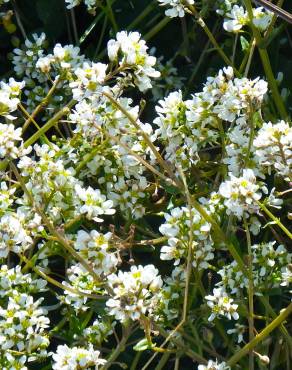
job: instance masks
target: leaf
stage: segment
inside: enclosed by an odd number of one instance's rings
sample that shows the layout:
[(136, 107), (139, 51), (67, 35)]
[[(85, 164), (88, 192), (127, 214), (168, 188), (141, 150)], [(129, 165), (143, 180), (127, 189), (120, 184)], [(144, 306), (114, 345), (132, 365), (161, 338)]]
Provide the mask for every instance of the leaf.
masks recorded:
[(249, 43), (244, 36), (240, 36), (240, 41), (243, 52), (244, 51), (248, 50), (249, 46)]
[(156, 346), (155, 345), (154, 343), (149, 343), (147, 339), (148, 338), (144, 338), (138, 342), (133, 348), (134, 350), (138, 352), (148, 350), (146, 349), (151, 349)]

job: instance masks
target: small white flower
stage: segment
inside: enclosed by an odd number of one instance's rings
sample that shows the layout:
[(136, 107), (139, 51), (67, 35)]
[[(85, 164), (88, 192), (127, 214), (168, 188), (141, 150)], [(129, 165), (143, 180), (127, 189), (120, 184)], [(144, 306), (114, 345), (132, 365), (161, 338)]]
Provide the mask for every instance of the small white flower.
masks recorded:
[(230, 370), (230, 368), (225, 362), (219, 363), (217, 361), (209, 360), (207, 365), (200, 365), (198, 366), (198, 370)]
[(229, 32), (237, 32), (241, 30), (243, 26), (247, 24), (249, 19), (248, 16), (247, 12), (245, 10), (242, 6), (234, 5), (229, 13), (226, 14), (226, 17), (223, 24), (224, 29)]
[(160, 72), (154, 69), (154, 66), (156, 62), (156, 58), (147, 53), (148, 48), (145, 41), (141, 39), (141, 35), (137, 32), (130, 32), (122, 31), (117, 33), (116, 40), (109, 40), (108, 45), (108, 55), (110, 60), (115, 61), (119, 60), (119, 66), (126, 80), (126, 76), (131, 79), (133, 76), (133, 81), (142, 92), (143, 92), (152, 87), (151, 82), (151, 78), (156, 78), (160, 76)]
[[(256, 178), (252, 170), (248, 169), (244, 169), (242, 177), (236, 177), (230, 174), (230, 179), (222, 183), (219, 188), (219, 193), (224, 199), (224, 204), (227, 209), (227, 214), (232, 214), (236, 215), (240, 220), (245, 212), (252, 213), (258, 211), (258, 207), (256, 203), (261, 197), (260, 186), (256, 184)], [(261, 190), (266, 192), (266, 189), (262, 187)]]
[(231, 320), (231, 319), (238, 320), (239, 316), (237, 312), (238, 305), (233, 303), (233, 299), (228, 296), (224, 289), (225, 288), (214, 288), (213, 291), (213, 295), (209, 295), (204, 298), (208, 301), (207, 303), (209, 307), (210, 307), (212, 312), (208, 319), (209, 321), (213, 321), (216, 317), (224, 316)]
[(156, 303), (155, 296), (162, 286), (162, 279), (158, 274), (158, 270), (152, 265), (142, 266), (132, 266), (130, 272), (125, 272), (119, 271), (118, 274), (112, 274), (108, 276), (108, 281), (110, 289), (109, 293), (112, 297), (106, 303), (109, 314), (115, 317), (119, 321), (124, 322), (129, 319), (134, 320), (140, 320), (141, 314), (146, 315), (150, 315), (155, 308)]
[(158, 0), (160, 6), (166, 6), (170, 8), (165, 11), (165, 15), (172, 18), (175, 17), (184, 17), (185, 15), (186, 4), (189, 5), (190, 5), (194, 4), (194, 0), (188, 0), (184, 1), (180, 0)]
[(99, 370), (100, 366), (105, 364), (107, 360), (100, 358), (100, 352), (93, 348), (91, 343), (87, 348), (79, 347), (74, 347), (70, 348), (66, 345), (58, 345), (56, 353), (53, 354), (53, 358), (54, 362), (53, 367), (54, 370), (79, 370), (83, 369), (85, 370), (94, 367), (95, 370)]

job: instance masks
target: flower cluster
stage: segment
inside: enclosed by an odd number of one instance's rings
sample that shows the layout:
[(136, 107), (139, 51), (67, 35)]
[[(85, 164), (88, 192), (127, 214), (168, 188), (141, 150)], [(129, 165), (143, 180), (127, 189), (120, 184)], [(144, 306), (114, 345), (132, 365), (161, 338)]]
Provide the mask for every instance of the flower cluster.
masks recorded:
[[(220, 343), (226, 332), (236, 345), (245, 341), (245, 333), (257, 330), (257, 319), (252, 329), (247, 316), (251, 284), (256, 317), (263, 315), (260, 300), (265, 295), (282, 295), (275, 313), (264, 312), (268, 323), (286, 302), (291, 278), (291, 256), (286, 247), (291, 234), (287, 225), (291, 216), (289, 205), (292, 159), (292, 129), (289, 121), (264, 122), (267, 118), (273, 121), (273, 97), (267, 96), (268, 84), (263, 78), (247, 78), (252, 50), (240, 68), (225, 67), (207, 77), (201, 88), (189, 97), (184, 98), (183, 78), (178, 77), (173, 58), (163, 66), (161, 57), (158, 61), (138, 32), (121, 31), (105, 45), (104, 60), (90, 60), (77, 46), (56, 44), (50, 48), (44, 34), (34, 34), (15, 50), (12, 62), (19, 82), (12, 78), (0, 84), (0, 313), (0, 367), (4, 369), (27, 370), (31, 362), (36, 369), (43, 360), (47, 368), (70, 370), (109, 368), (116, 365), (127, 366), (118, 357), (125, 346), (135, 342), (134, 350), (158, 350), (164, 336), (168, 342), (167, 357), (178, 351), (194, 360), (199, 356), (198, 370), (210, 369), (227, 370), (229, 361), (224, 357), (230, 351)], [(239, 33), (252, 24), (262, 33), (269, 27), (272, 15), (261, 8), (253, 9), (253, 20), (239, 1), (225, 0), (219, 11), (225, 17), (224, 30)], [(167, 7), (166, 16), (179, 17), (195, 11), (194, 0), (158, 0), (159, 4)], [(100, 5), (102, 16), (107, 17), (104, 5), (96, 0), (65, 0), (68, 10), (83, 3), (92, 14)], [(160, 95), (159, 101), (145, 105), (142, 99), (150, 99)], [(137, 358), (136, 368), (141, 367), (146, 354)], [(204, 360), (209, 353), (222, 360)], [(207, 5), (200, 10), (200, 17), (209, 9)], [(239, 75), (246, 64), (245, 78)], [(270, 210), (273, 206), (279, 214), (274, 216)], [(102, 34), (108, 29), (106, 17)], [(185, 351), (191, 342), (194, 349)], [(222, 318), (224, 325), (216, 324)]]
[(256, 212), (260, 209), (255, 202), (261, 199), (261, 192), (267, 192), (267, 189), (265, 187), (261, 187), (257, 184), (255, 175), (252, 170), (248, 169), (244, 169), (242, 177), (236, 177), (230, 174), (230, 180), (221, 183), (219, 189), (219, 193), (224, 200), (224, 205), (225, 205), (227, 214), (233, 214), (240, 219)]
[(229, 165), (231, 170), (236, 169), (242, 165), (241, 160), (244, 148), (248, 152), (249, 134), (249, 127), (247, 123), (247, 118), (252, 110), (257, 110), (260, 106), (267, 91), (267, 83), (259, 78), (252, 80), (245, 78), (234, 78), (233, 69), (229, 67), (222, 70), (214, 77), (209, 77), (202, 91), (193, 95), (191, 100), (183, 101), (181, 92), (172, 92), (164, 100), (160, 100), (156, 110), (159, 116), (153, 121), (158, 127), (154, 135), (165, 145), (165, 159), (181, 165), (183, 169), (196, 164), (200, 158), (200, 151), (207, 146), (212, 146), (217, 142), (220, 130), (224, 121), (237, 124), (229, 128), (226, 150), (228, 155), (224, 161)]
[[(247, 11), (243, 8), (245, 7), (235, 4), (225, 15), (223, 26), (226, 31), (236, 33), (240, 31), (246, 25), (250, 23), (249, 17)], [(273, 13), (270, 12), (261, 7), (253, 8), (253, 17), (252, 22), (255, 27), (262, 32), (266, 31), (272, 20)]]
[(41, 299), (34, 301), (33, 297), (23, 293), (22, 294), (15, 291), (13, 293), (13, 297), (9, 297), (7, 307), (0, 307), (0, 329), (1, 327), (0, 344), (2, 354), (0, 358), (0, 362), (3, 355), (3, 351), (11, 350), (11, 354), (15, 352), (28, 354), (28, 359), (45, 358), (47, 355), (46, 349), (49, 344), (48, 335), (47, 337), (46, 330), (49, 325), (49, 320), (47, 316), (47, 312), (40, 306), (43, 300)]
[(6, 83), (2, 81), (0, 83), (0, 116), (3, 116), (10, 120), (14, 120), (16, 117), (12, 116), (10, 113), (14, 112), (17, 108), (17, 107), (20, 102), (20, 98), (21, 92), (25, 85), (25, 81), (19, 82), (15, 81), (14, 78), (10, 78), (8, 83)]
[(233, 303), (233, 299), (228, 296), (228, 295), (223, 288), (214, 288), (213, 293), (213, 295), (209, 295), (204, 298), (208, 301), (207, 304), (210, 308), (212, 313), (211, 314), (207, 320), (212, 321), (217, 317), (223, 316), (228, 318), (229, 320), (233, 319), (238, 321), (239, 315), (237, 311), (238, 305)]
[(151, 315), (156, 308), (157, 303), (156, 296), (163, 284), (161, 277), (158, 274), (158, 270), (153, 265), (139, 266), (132, 266), (130, 272), (125, 272), (119, 271), (118, 274), (112, 274), (108, 276), (109, 292), (111, 298), (107, 300), (106, 304), (108, 309), (108, 314), (114, 316), (118, 321), (125, 322), (128, 320), (138, 320), (145, 316)]
[(253, 144), (255, 148), (255, 153), (258, 158), (258, 162), (271, 173), (272, 168), (276, 173), (276, 174), (282, 176), (286, 181), (291, 181), (292, 177), (291, 170), (292, 172), (292, 128), (288, 123), (281, 121), (273, 125), (271, 122), (263, 124), (256, 137)]
[(54, 363), (52, 368), (55, 370), (75, 370), (88, 369), (94, 367), (95, 370), (99, 369), (101, 365), (105, 365), (106, 361), (100, 357), (100, 352), (94, 349), (92, 345), (89, 346), (89, 348), (75, 347), (70, 348), (66, 345), (60, 345), (57, 349), (56, 353), (53, 354)]
[(227, 363), (223, 362), (219, 363), (217, 361), (209, 360), (207, 365), (200, 365), (198, 366), (198, 370), (230, 370), (230, 367), (225, 364)]
[[(263, 292), (278, 286), (284, 278), (285, 269), (291, 262), (292, 255), (287, 252), (286, 248), (282, 245), (277, 246), (277, 248), (274, 247), (276, 242), (265, 243), (252, 245), (252, 273), (254, 289), (256, 294), (263, 294)], [(236, 261), (234, 261), (230, 264), (225, 266), (220, 270), (218, 272), (222, 279), (218, 284), (219, 286), (223, 286), (226, 291), (230, 291), (231, 294), (238, 294), (248, 286), (248, 278), (239, 267)]]
[(127, 81), (127, 75), (126, 71), (129, 69), (133, 70), (134, 83), (142, 92), (150, 88), (151, 88), (151, 78), (156, 78), (160, 76), (159, 72), (153, 68), (156, 62), (156, 58), (147, 53), (148, 48), (144, 40), (141, 40), (141, 35), (137, 32), (132, 32), (128, 33), (124, 31), (117, 33), (116, 40), (109, 40), (107, 47), (109, 59), (113, 62), (118, 63), (120, 71), (124, 71), (123, 76)]
[(161, 233), (168, 238), (168, 244), (162, 247), (160, 257), (163, 260), (174, 260), (174, 265), (180, 264), (181, 260), (186, 261), (189, 248), (188, 242), (190, 237), (188, 230), (191, 228), (193, 235), (193, 243), (191, 247), (191, 251), (193, 263), (193, 266), (199, 269), (204, 269), (208, 268), (208, 261), (210, 261), (214, 258), (213, 247), (213, 243), (210, 232), (211, 228), (211, 225), (203, 219), (199, 213), (194, 209), (191, 210), (191, 216), (188, 207), (184, 207), (180, 208), (176, 208), (172, 209), (170, 214), (165, 214), (166, 223), (162, 224), (159, 229)]
[(108, 233), (104, 235), (93, 229), (90, 233), (80, 230), (77, 234), (77, 238), (75, 244), (75, 248), (78, 252), (80, 256), (90, 263), (95, 272), (99, 275), (108, 275), (116, 270), (116, 267), (118, 263), (118, 259), (115, 254), (110, 252), (110, 245), (109, 245), (112, 234)]

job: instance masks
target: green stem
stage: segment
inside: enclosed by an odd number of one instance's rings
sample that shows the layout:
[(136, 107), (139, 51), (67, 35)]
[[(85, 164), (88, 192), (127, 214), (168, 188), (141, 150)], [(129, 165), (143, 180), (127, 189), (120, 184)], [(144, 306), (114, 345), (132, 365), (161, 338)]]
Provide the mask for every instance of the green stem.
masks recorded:
[(26, 148), (33, 144), (46, 132), (51, 128), (58, 123), (59, 119), (70, 112), (70, 110), (76, 103), (76, 102), (73, 98), (69, 103), (58, 112), (43, 126), (33, 135), (28, 139), (24, 142), (24, 147)]
[(31, 121), (34, 122), (34, 119), (39, 112), (46, 106), (47, 106), (50, 101), (50, 100), (56, 89), (61, 80), (59, 76), (54, 82), (47, 95), (35, 109), (31, 114), (28, 114), (28, 118), (25, 122), (23, 126), (22, 131), (24, 133)]
[(158, 162), (161, 166), (170, 176), (173, 181), (180, 187), (182, 187), (181, 183), (177, 178), (170, 167), (163, 159), (161, 155), (152, 142), (150, 137), (143, 131), (133, 116), (123, 107), (121, 105), (113, 96), (103, 91), (103, 95), (107, 97), (116, 108), (118, 108), (128, 119), (141, 135), (151, 150)]
[[(266, 297), (262, 296), (259, 296), (258, 298), (261, 302), (265, 308), (266, 310), (271, 316), (274, 320), (277, 316), (272, 307)], [(280, 324), (280, 330), (284, 336), (289, 346), (292, 348), (292, 339), (287, 330), (283, 324)]]
[(189, 8), (192, 15), (197, 19), (198, 23), (202, 28), (206, 34), (212, 44), (227, 65), (231, 66), (233, 68), (235, 75), (239, 76), (239, 73), (228, 56), (225, 54), (223, 50), (217, 42), (215, 38), (207, 25), (196, 8), (192, 5), (188, 5), (188, 9)]
[(165, 17), (157, 24), (144, 36), (144, 40), (147, 41), (148, 41), (152, 38), (164, 28), (171, 20), (171, 18)]
[(286, 109), (278, 89), (278, 86), (275, 77), (274, 77), (267, 50), (258, 46), (262, 43), (262, 38), (259, 30), (254, 26), (253, 21), (253, 10), (251, 0), (243, 0), (248, 13), (251, 28), (257, 44), (260, 56), (266, 76), (270, 87), (272, 92), (273, 97), (279, 113), (283, 119), (286, 119), (288, 116)]
[(107, 362), (101, 369), (101, 370), (105, 370), (109, 368), (115, 361), (117, 359), (121, 352), (123, 352), (128, 339), (131, 333), (131, 328), (130, 326), (124, 328), (123, 336), (122, 338), (115, 349), (111, 354), (107, 360)]
[(51, 234), (57, 238), (59, 243), (68, 251), (70, 255), (74, 257), (94, 278), (97, 282), (101, 281), (99, 277), (87, 261), (83, 259), (69, 243), (65, 237), (56, 229), (49, 219), (41, 209), (35, 204), (34, 199), (30, 192), (28, 190), (16, 166), (11, 161), (10, 165), (13, 172), (24, 192), (27, 196), (32, 206), (42, 219), (42, 220)]
[(256, 345), (263, 341), (266, 337), (282, 323), (292, 312), (292, 303), (290, 303), (289, 306), (280, 313), (275, 320), (274, 320), (257, 335), (255, 337), (252, 341), (247, 344), (240, 350), (228, 360), (227, 365), (232, 367), (233, 366), (243, 357), (251, 350), (256, 347)]
[(257, 203), (262, 210), (277, 224), (288, 237), (292, 240), (292, 234), (282, 223), (277, 217), (275, 217), (265, 205), (266, 204), (260, 203), (262, 202), (257, 201)]
[[(243, 219), (246, 235), (248, 250), (248, 270), (249, 270), (248, 289), (249, 312), (248, 322), (249, 324), (249, 339), (250, 343), (253, 340), (254, 336), (254, 314), (253, 289), (254, 291), (253, 282), (253, 271), (252, 264), (253, 258), (251, 246), (251, 238), (249, 230), (249, 227), (245, 217)], [(249, 370), (254, 370), (254, 355), (252, 350), (250, 350), (249, 353)]]

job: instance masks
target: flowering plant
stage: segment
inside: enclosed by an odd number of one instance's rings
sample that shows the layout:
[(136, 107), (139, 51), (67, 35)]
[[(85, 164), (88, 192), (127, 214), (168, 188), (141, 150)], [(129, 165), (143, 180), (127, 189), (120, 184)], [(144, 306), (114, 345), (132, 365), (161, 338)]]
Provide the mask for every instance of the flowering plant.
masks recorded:
[[(190, 365), (195, 369), (261, 369), (265, 365), (288, 367), (292, 341), (287, 318), (291, 313), (291, 240), (292, 128), (289, 116), (289, 99), (285, 89), (281, 89), (281, 74), (276, 80), (267, 50), (281, 28), (273, 14), (263, 8), (253, 8), (251, 1), (218, 0), (213, 7), (191, 0), (155, 0), (130, 24), (118, 28), (119, 1), (65, 0), (61, 10), (67, 18), (69, 43), (55, 42), (65, 39), (49, 32), (49, 36), (24, 22), (20, 3), (0, 0), (3, 33), (13, 33), (8, 71), (0, 83), (0, 367), (6, 370), (48, 369), (63, 370), (98, 369), (183, 369)], [(208, 37), (198, 62), (203, 63), (207, 52), (219, 58), (200, 80), (195, 70), (180, 77), (181, 68), (174, 60), (181, 57), (189, 63), (188, 49), (198, 27)], [(147, 43), (170, 22), (181, 24), (184, 43), (181, 50), (165, 63)], [(49, 15), (59, 7), (44, 0), (36, 9), (47, 30), (53, 22)], [(145, 32), (132, 31), (154, 10), (162, 18), (151, 31)], [(102, 17), (104, 21), (96, 50), (92, 52), (92, 31)], [(80, 38), (80, 27), (85, 25), (74, 16), (78, 8), (87, 20), (96, 17)], [(253, 68), (257, 50), (263, 67)], [(216, 42), (219, 24), (223, 42)], [(217, 19), (214, 31), (208, 25), (212, 19)]]

